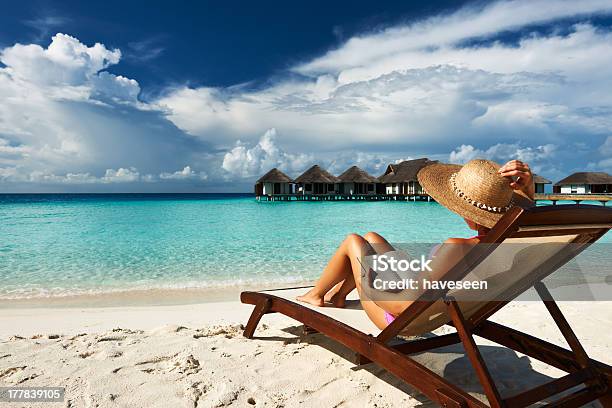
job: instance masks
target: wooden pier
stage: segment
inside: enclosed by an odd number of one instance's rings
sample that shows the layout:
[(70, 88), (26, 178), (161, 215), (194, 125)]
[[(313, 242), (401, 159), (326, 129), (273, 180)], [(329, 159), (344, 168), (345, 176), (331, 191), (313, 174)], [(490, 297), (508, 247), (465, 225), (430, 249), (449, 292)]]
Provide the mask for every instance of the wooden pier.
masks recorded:
[(577, 204), (579, 204), (583, 201), (599, 201), (605, 206), (608, 201), (612, 201), (612, 194), (563, 194), (555, 193), (553, 194), (536, 194), (535, 201), (551, 201), (553, 205), (556, 205), (558, 201), (573, 201)]
[[(255, 197), (259, 201), (434, 201), (428, 194), (348, 194), (330, 193), (328, 194), (289, 194), (259, 195)], [(578, 204), (584, 201), (599, 201), (605, 206), (607, 202), (612, 201), (612, 194), (535, 194), (535, 201), (550, 201), (554, 206), (560, 201), (572, 201)]]
[(429, 195), (425, 194), (341, 194), (329, 193), (327, 194), (288, 194), (260, 195), (256, 196), (258, 201), (433, 201)]

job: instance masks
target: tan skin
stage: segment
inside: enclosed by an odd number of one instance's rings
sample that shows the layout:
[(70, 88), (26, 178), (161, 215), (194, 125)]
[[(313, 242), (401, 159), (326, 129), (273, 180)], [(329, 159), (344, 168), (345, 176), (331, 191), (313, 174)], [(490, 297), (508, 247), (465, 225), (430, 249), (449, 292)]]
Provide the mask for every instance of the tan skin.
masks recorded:
[[(397, 316), (411, 304), (411, 300), (393, 301), (372, 301), (361, 289), (361, 258), (365, 250), (370, 253), (383, 253), (394, 250), (387, 240), (375, 232), (370, 232), (362, 236), (355, 234), (349, 234), (341, 244), (326, 266), (314, 287), (302, 296), (297, 297), (297, 300), (318, 306), (323, 306), (328, 303), (341, 308), (345, 306), (346, 297), (353, 289), (357, 289), (363, 309), (376, 326), (382, 329), (388, 325), (385, 316), (385, 312)], [(478, 232), (478, 237), (468, 238), (448, 238), (436, 252), (436, 256), (432, 264), (432, 268), (435, 272), (430, 278), (434, 279), (463, 257), (465, 250), (479, 243), (481, 237), (487, 233), (488, 229), (470, 220), (464, 218), (469, 228)], [(512, 179), (510, 186), (519, 193), (533, 200), (535, 193), (535, 189), (532, 172), (527, 164), (518, 160), (511, 160), (499, 169), (499, 174)]]

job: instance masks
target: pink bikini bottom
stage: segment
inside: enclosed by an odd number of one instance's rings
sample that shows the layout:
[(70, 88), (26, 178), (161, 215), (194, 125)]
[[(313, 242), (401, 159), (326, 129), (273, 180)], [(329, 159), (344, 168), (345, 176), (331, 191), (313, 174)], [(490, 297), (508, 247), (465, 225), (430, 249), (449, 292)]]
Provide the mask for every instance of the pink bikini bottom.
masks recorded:
[(388, 324), (392, 323), (395, 319), (395, 316), (385, 311), (384, 315), (386, 320)]

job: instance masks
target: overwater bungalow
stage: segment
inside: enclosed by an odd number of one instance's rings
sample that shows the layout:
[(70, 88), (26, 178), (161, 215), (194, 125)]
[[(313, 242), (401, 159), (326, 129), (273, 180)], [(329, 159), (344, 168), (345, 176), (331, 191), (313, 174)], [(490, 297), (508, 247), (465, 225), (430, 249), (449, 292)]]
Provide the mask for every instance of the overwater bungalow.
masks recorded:
[(553, 193), (564, 194), (608, 194), (612, 193), (612, 176), (604, 172), (576, 172), (554, 184), (553, 189)]
[(276, 168), (273, 168), (260, 178), (257, 181), (255, 185), (255, 194), (257, 197), (266, 196), (285, 195), (293, 193), (293, 180), (286, 174)]
[(534, 181), (535, 187), (535, 193), (542, 194), (546, 193), (545, 192), (545, 185), (548, 184), (552, 184), (552, 181), (549, 180), (539, 175), (535, 174), (533, 174)]
[(295, 179), (296, 189), (296, 194), (307, 195), (316, 195), (333, 194), (338, 193), (340, 180), (335, 176), (331, 174), (317, 165), (314, 165), (301, 175)]
[(426, 195), (418, 182), (417, 177), (418, 171), (425, 166), (437, 162), (432, 161), (427, 158), (421, 158), (419, 159), (409, 160), (394, 164), (389, 164), (384, 174), (379, 177), (379, 181), (384, 187), (381, 193), (392, 195)]
[(376, 177), (372, 176), (357, 166), (352, 166), (344, 172), (338, 177), (339, 181), (339, 194), (356, 195), (371, 195), (376, 194), (376, 184), (378, 181)]

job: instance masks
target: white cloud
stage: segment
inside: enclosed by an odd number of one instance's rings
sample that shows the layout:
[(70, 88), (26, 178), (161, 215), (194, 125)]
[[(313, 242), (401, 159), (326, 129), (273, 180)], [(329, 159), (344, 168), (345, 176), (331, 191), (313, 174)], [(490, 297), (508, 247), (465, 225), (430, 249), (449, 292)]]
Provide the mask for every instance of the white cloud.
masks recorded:
[[(89, 46), (68, 35), (56, 34), (47, 48), (35, 44), (25, 45), (18, 44), (0, 50), (0, 61), (7, 66), (0, 68), (0, 156), (1, 179), (7, 182), (43, 184), (106, 184), (157, 181), (162, 166), (179, 166), (186, 162), (202, 164), (200, 157), (206, 157), (208, 152), (195, 149), (198, 144), (170, 123), (152, 106), (138, 100), (140, 89), (136, 80), (109, 73), (105, 69), (119, 62), (122, 53), (117, 49), (109, 49), (99, 43)], [(136, 175), (131, 168), (141, 168), (146, 173)]]
[(274, 167), (278, 168), (292, 176), (297, 176), (313, 164), (318, 164), (332, 173), (337, 175), (354, 165), (358, 166), (374, 175), (378, 175), (383, 172), (387, 164), (392, 161), (395, 156), (388, 154), (372, 153), (350, 150), (317, 155), (307, 154), (294, 154), (286, 152), (277, 145), (277, 130), (273, 128), (266, 131), (260, 138), (257, 144), (251, 147), (238, 141), (234, 148), (225, 154), (222, 166), (224, 170), (233, 175), (244, 178), (258, 177)]
[(162, 181), (187, 180), (199, 180), (204, 181), (208, 177), (206, 173), (193, 171), (190, 166), (186, 166), (182, 169), (172, 173), (164, 172), (160, 173), (159, 177), (151, 174), (145, 174), (141, 175), (137, 168), (132, 167), (128, 168), (106, 169), (103, 175), (98, 177), (89, 173), (67, 173), (63, 175), (58, 175), (51, 173), (36, 170), (28, 173), (25, 169), (17, 167), (0, 168), (0, 181), (17, 182), (28, 182), (44, 184), (69, 184), (80, 185), (129, 183), (141, 182), (154, 183)]
[(120, 49), (109, 50), (104, 45), (97, 43), (90, 47), (83, 44), (77, 39), (68, 35), (59, 33), (52, 37), (52, 41), (46, 49), (36, 44), (23, 45), (16, 44), (1, 51), (0, 60), (7, 67), (2, 71), (19, 86), (28, 87), (34, 85), (38, 91), (43, 91), (48, 95), (55, 98), (74, 99), (87, 99), (93, 94), (97, 93), (114, 98), (135, 102), (140, 89), (136, 81), (102, 71), (111, 65), (118, 63), (121, 57)]
[[(410, 151), (413, 147), (429, 150), (458, 138), (475, 145), (524, 141), (526, 136), (542, 139), (543, 143), (561, 144), (562, 140), (586, 134), (598, 135), (612, 128), (612, 97), (607, 89), (612, 88), (612, 78), (607, 73), (607, 67), (612, 65), (612, 33), (586, 24), (580, 24), (570, 28), (568, 34), (528, 35), (516, 44), (493, 42), (472, 46), (459, 44), (414, 50), (409, 56), (390, 52), (386, 58), (377, 58), (360, 67), (328, 71), (315, 78), (282, 81), (266, 88), (255, 90), (228, 90), (208, 88), (176, 88), (157, 101), (176, 125), (192, 135), (222, 146), (233, 138), (252, 143), (258, 129), (276, 127), (283, 130), (283, 144), (288, 148), (315, 151), (370, 148), (374, 144), (383, 149)], [(481, 21), (486, 18), (476, 12), (469, 15), (460, 13), (454, 18)], [(392, 30), (384, 37), (393, 42), (396, 31)], [(513, 3), (513, 7), (528, 8), (528, 3)], [(350, 41), (338, 50), (350, 46)]]
[[(113, 75), (101, 70), (119, 61), (121, 54), (119, 50), (110, 50), (98, 43), (89, 48), (74, 38), (63, 34), (56, 34), (47, 49), (35, 44), (25, 45), (17, 44), (0, 51), (0, 61), (7, 66), (0, 69), (0, 98), (4, 101), (0, 106), (0, 134), (7, 140), (28, 150), (28, 157), (23, 160), (22, 165), (31, 165), (36, 170), (45, 172), (50, 169), (41, 167), (64, 162), (69, 162), (76, 165), (91, 161), (93, 152), (85, 139), (93, 130), (82, 132), (86, 128), (104, 131), (98, 127), (101, 123), (83, 110), (95, 109), (95, 104), (103, 104), (101, 97), (133, 102), (140, 89), (135, 81)], [(74, 104), (84, 103), (83, 107)]]
[(117, 76), (104, 71), (95, 76), (92, 77), (92, 84), (97, 95), (109, 97), (119, 102), (127, 101), (136, 103), (140, 88), (137, 81), (121, 76)]
[[(588, 17), (593, 14), (608, 13), (612, 12), (612, 5), (606, 0), (588, 0), (580, 2), (570, 2), (562, 0), (520, 0), (516, 1), (500, 1), (481, 7), (468, 6), (446, 15), (439, 15), (407, 25), (389, 28), (380, 32), (356, 36), (347, 41), (342, 47), (330, 51), (321, 57), (295, 67), (298, 72), (307, 74), (330, 73), (338, 73), (363, 67), (381, 66), (416, 53), (428, 54), (422, 50), (443, 48), (449, 50), (466, 40), (491, 37), (503, 32), (516, 30), (536, 24), (542, 24), (569, 17)], [(498, 63), (510, 62), (505, 60)]]
[(63, 175), (59, 175), (37, 170), (29, 172), (25, 169), (17, 167), (11, 168), (0, 168), (0, 180), (12, 182), (28, 182), (46, 184), (95, 184), (128, 183), (141, 181), (141, 177), (137, 169), (130, 168), (106, 169), (104, 175), (100, 177), (87, 173), (67, 173)]
[(136, 169), (132, 167), (133, 168), (120, 168), (116, 170), (112, 169), (107, 169), (104, 176), (101, 178), (105, 182), (131, 182), (136, 181), (140, 178), (140, 174)]
[(305, 154), (290, 154), (280, 149), (276, 144), (276, 129), (272, 128), (267, 130), (261, 137), (258, 143), (251, 148), (238, 141), (233, 149), (232, 149), (225, 154), (222, 165), (223, 169), (229, 173), (241, 177), (251, 177), (259, 175), (275, 167), (287, 172), (293, 173), (304, 169), (313, 162), (313, 157)]
[(529, 164), (533, 172), (551, 178), (559, 178), (563, 177), (564, 172), (560, 170), (559, 165), (565, 158), (564, 154), (559, 152), (558, 146), (550, 144), (536, 146), (534, 147), (517, 144), (509, 144), (500, 143), (491, 146), (485, 149), (478, 149), (471, 145), (461, 145), (455, 149), (449, 154), (448, 162), (458, 164), (464, 164), (472, 159), (481, 158), (492, 160), (502, 165), (508, 161), (515, 159), (523, 161)]
[(320, 160), (321, 164), (330, 172), (335, 175), (339, 175), (352, 166), (357, 166), (374, 176), (381, 176), (388, 164), (396, 160), (403, 161), (402, 159), (397, 159), (397, 156), (393, 154), (387, 154), (371, 153), (355, 151), (348, 151), (335, 153), (332, 158), (328, 160)]
[(450, 163), (459, 164), (464, 164), (471, 160), (478, 158), (485, 158), (485, 153), (481, 150), (475, 148), (471, 145), (461, 145), (454, 150), (450, 153), (449, 158)]
[(503, 162), (515, 159), (527, 162), (535, 162), (553, 157), (558, 147), (551, 144), (543, 145), (535, 147), (522, 147), (517, 144), (496, 144), (485, 150), (476, 149), (471, 145), (461, 145), (449, 154), (449, 159), (450, 163), (463, 164), (475, 158), (484, 158)]
[(91, 184), (100, 183), (101, 179), (95, 177), (88, 173), (68, 173), (62, 176), (60, 175), (51, 174), (38, 171), (34, 171), (25, 177), (27, 177), (27, 181), (37, 183), (60, 184)]
[(355, 163), (375, 174), (388, 162), (404, 157), (448, 157), (457, 162), (479, 154), (501, 161), (515, 156), (533, 162), (538, 169), (554, 175), (605, 161), (612, 118), (612, 75), (612, 27), (595, 18), (612, 14), (610, 1), (586, 0), (581, 2), (521, 0), (472, 5), (453, 12), (352, 37), (335, 49), (292, 67), (285, 78), (275, 79), (255, 89), (246, 85), (223, 88), (180, 86), (168, 89), (154, 101), (140, 101), (138, 81), (105, 70), (122, 59), (121, 51), (100, 44), (86, 45), (70, 35), (56, 34), (48, 47), (17, 44), (0, 51), (0, 100), (0, 176), (42, 180), (54, 177), (103, 181), (106, 169), (117, 169), (107, 177), (142, 182), (193, 180), (233, 178), (245, 182), (274, 166), (295, 174), (316, 161), (338, 172)]
[[(577, 3), (536, 1), (496, 2), (482, 7), (466, 7), (454, 13), (355, 37), (325, 55), (294, 67), (294, 71), (304, 74), (306, 78), (280, 81), (259, 90), (178, 87), (157, 102), (176, 125), (194, 136), (222, 145), (228, 139), (242, 139), (225, 157), (224, 167), (243, 175), (256, 174), (258, 160), (249, 158), (258, 154), (247, 147), (259, 128), (282, 128), (282, 141), (286, 151), (312, 151), (317, 160), (339, 171), (347, 163), (342, 157), (362, 155), (377, 156), (367, 151), (382, 150), (379, 160), (394, 159), (392, 154), (404, 156), (434, 156), (453, 150), (459, 141), (467, 146), (450, 154), (453, 161), (461, 161), (470, 156), (485, 155), (499, 161), (518, 157), (531, 163), (536, 170), (554, 175), (587, 165), (589, 152), (612, 126), (612, 81), (607, 67), (612, 66), (612, 35), (608, 27), (595, 27), (587, 22), (590, 15), (606, 15), (612, 12), (610, 2), (590, 1)], [(515, 43), (506, 43), (498, 37), (510, 31), (523, 32)], [(545, 34), (528, 32), (534, 24), (552, 24)], [(581, 22), (569, 27), (566, 18)], [(560, 160), (552, 160), (553, 150)]]
[(164, 180), (186, 180), (193, 179), (206, 180), (208, 177), (206, 173), (202, 172), (198, 173), (192, 170), (190, 166), (186, 166), (182, 169), (172, 173), (162, 172), (159, 177)]

